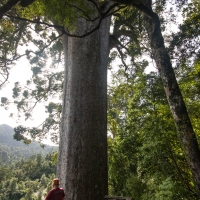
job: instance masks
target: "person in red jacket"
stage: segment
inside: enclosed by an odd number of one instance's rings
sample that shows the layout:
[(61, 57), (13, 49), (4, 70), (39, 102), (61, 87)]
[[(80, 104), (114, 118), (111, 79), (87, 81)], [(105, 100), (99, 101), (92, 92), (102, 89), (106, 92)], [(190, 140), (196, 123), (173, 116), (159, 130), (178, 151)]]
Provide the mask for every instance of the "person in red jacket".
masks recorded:
[(53, 188), (47, 195), (45, 199), (46, 200), (64, 200), (64, 198), (65, 194), (63, 189), (59, 187), (59, 179), (55, 178), (57, 179), (53, 179), (53, 185), (52, 183)]

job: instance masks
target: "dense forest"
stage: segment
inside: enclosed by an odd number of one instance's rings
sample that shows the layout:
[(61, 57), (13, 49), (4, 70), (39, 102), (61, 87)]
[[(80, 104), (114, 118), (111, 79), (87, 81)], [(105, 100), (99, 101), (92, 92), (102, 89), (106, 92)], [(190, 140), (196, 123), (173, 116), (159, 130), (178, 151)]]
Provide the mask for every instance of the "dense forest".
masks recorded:
[(27, 145), (22, 142), (19, 142), (13, 139), (14, 131), (10, 126), (4, 124), (0, 126), (0, 200), (43, 200), (45, 195), (47, 191), (51, 189), (51, 181), (55, 176), (56, 167), (55, 158), (54, 158), (57, 151), (57, 147), (46, 146), (42, 148), (37, 142), (32, 142), (31, 144)]
[[(167, 1), (155, 0), (56, 0), (3, 0), (0, 4), (0, 89), (8, 83), (10, 71), (21, 57), (26, 57), (32, 72), (32, 77), (28, 80), (26, 85), (21, 85), (19, 81), (14, 84), (12, 99), (1, 97), (1, 106), (8, 110), (10, 104), (14, 102), (20, 116), (26, 120), (32, 117), (33, 111), (38, 104), (45, 103), (45, 107), (48, 117), (37, 127), (27, 127), (25, 123), (15, 128), (14, 138), (29, 144), (29, 138), (42, 140), (49, 134), (54, 142), (59, 142), (59, 153), (43, 155), (30, 155), (28, 149), (25, 154), (21, 147), (15, 148), (2, 144), (1, 149), (1, 200), (7, 195), (6, 199), (40, 199), (50, 186), (50, 181), (56, 173), (67, 195), (66, 200), (102, 200), (106, 194), (114, 196), (130, 196), (135, 200), (200, 200), (200, 122), (199, 118), (200, 108), (200, 2), (196, 0), (171, 0)], [(107, 71), (110, 75), (107, 85)], [(4, 131), (2, 141), (7, 137)], [(57, 170), (54, 166), (58, 160)]]
[[(117, 71), (112, 80), (117, 84), (109, 89), (109, 107), (108, 112), (109, 130), (112, 135), (108, 138), (109, 144), (108, 150), (109, 154), (109, 189), (111, 194), (130, 196), (137, 200), (142, 199), (162, 200), (182, 199), (186, 200), (191, 199), (196, 199), (194, 187), (190, 169), (181, 147), (179, 140), (176, 134), (176, 129), (161, 83), (159, 76), (156, 72), (144, 73), (144, 68), (136, 71), (132, 76), (122, 69)], [(179, 83), (189, 110), (190, 116), (199, 139), (200, 122), (198, 116), (199, 116), (200, 102), (195, 100), (199, 96), (200, 82), (197, 74), (200, 65), (196, 64), (191, 71), (187, 71), (187, 65), (178, 72)]]

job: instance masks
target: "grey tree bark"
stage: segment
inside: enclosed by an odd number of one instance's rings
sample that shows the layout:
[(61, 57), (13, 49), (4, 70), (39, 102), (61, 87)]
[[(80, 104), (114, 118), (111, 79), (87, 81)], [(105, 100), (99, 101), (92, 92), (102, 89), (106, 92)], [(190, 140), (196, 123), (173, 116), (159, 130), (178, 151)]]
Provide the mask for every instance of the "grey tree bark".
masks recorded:
[[(66, 199), (71, 200), (79, 200), (86, 199), (90, 200), (97, 199), (102, 200), (107, 191), (107, 184), (106, 125), (106, 72), (108, 53), (109, 19), (106, 19), (99, 30), (83, 39), (73, 38), (67, 38), (63, 35), (64, 50), (66, 58), (65, 83), (64, 94), (62, 123), (61, 128), (61, 136), (58, 167), (58, 175), (65, 190), (67, 195)], [(160, 27), (160, 23), (158, 15), (151, 10), (151, 0), (145, 0), (141, 2), (132, 0), (123, 1), (121, 0), (115, 0), (115, 2), (121, 3), (136, 7), (145, 13), (144, 18), (144, 24), (148, 34), (153, 55), (161, 76), (168, 101), (175, 121), (182, 146), (191, 168), (198, 195), (200, 196), (200, 152), (197, 140), (191, 124), (183, 98), (176, 80), (170, 59), (165, 47)], [(77, 32), (83, 33), (88, 27), (87, 23), (79, 20)]]
[[(66, 193), (65, 200), (103, 200), (104, 195), (106, 195), (108, 191), (107, 158), (107, 68), (109, 49), (109, 37), (110, 17), (107, 17), (102, 23), (99, 29), (95, 32), (87, 37), (81, 38), (63, 36), (63, 40), (65, 60), (65, 78), (63, 99), (62, 116), (58, 163), (57, 174), (64, 189)], [(90, 28), (90, 24), (85, 19), (79, 19), (77, 26), (76, 34), (83, 34)]]
[(178, 134), (182, 148), (190, 166), (192, 172), (198, 198), (200, 198), (200, 151), (197, 139), (190, 120), (185, 103), (178, 84), (175, 75), (169, 56), (166, 50), (163, 37), (161, 32), (159, 16), (154, 12), (153, 12), (151, 7), (152, 1), (150, 0), (143, 0), (143, 5), (137, 5), (135, 6), (144, 12), (144, 25), (148, 34), (149, 39), (152, 52), (162, 80), (165, 91), (174, 120), (177, 128)]

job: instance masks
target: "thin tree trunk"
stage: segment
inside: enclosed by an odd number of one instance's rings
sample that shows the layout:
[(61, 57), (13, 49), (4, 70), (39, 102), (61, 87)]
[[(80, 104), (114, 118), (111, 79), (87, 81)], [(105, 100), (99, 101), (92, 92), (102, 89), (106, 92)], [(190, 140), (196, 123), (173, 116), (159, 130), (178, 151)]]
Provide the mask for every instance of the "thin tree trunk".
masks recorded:
[(146, 0), (146, 4), (153, 14), (147, 13), (144, 17), (144, 25), (148, 34), (153, 55), (161, 77), (164, 87), (165, 91), (170, 107), (178, 132), (181, 144), (185, 155), (188, 161), (192, 171), (193, 177), (195, 183), (198, 196), (200, 196), (200, 152), (196, 136), (193, 129), (187, 110), (186, 106), (184, 101), (178, 84), (175, 75), (170, 59), (165, 47), (160, 27), (160, 21), (158, 15), (152, 11), (151, 7), (150, 0)]
[[(106, 195), (108, 186), (107, 163), (107, 67), (109, 48), (109, 36), (110, 18), (106, 18), (101, 25), (100, 29), (85, 38), (67, 38), (67, 36), (63, 36), (63, 40), (65, 60), (65, 80), (63, 101), (61, 131), (57, 174), (66, 193), (65, 200), (103, 200), (104, 195)], [(78, 22), (76, 34), (81, 34), (88, 30), (88, 25), (86, 21), (82, 19)]]
[(148, 34), (150, 42), (151, 49), (163, 83), (165, 91), (170, 107), (178, 132), (182, 148), (191, 168), (196, 189), (198, 195), (200, 198), (200, 151), (195, 133), (194, 132), (181, 92), (177, 82), (173, 68), (171, 63), (170, 58), (167, 52), (164, 44), (164, 40), (162, 35), (160, 25), (160, 21), (158, 15), (152, 11), (152, 0), (143, 0), (139, 1), (131, 0), (114, 0), (121, 4), (125, 4), (128, 6), (133, 6), (137, 8), (144, 13), (144, 25)]
[(9, 1), (5, 3), (1, 8), (0, 6), (0, 19), (2, 19), (3, 15), (4, 15), (16, 5), (20, 0), (9, 0)]

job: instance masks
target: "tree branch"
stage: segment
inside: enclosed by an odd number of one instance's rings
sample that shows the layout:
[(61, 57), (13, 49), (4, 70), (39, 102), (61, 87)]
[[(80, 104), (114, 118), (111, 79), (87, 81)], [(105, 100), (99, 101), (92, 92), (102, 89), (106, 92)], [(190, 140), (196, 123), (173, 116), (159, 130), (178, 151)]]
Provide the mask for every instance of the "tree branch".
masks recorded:
[(9, 0), (8, 2), (1, 7), (0, 8), (0, 18), (1, 20), (3, 16), (10, 10), (19, 2), (21, 3), (19, 4), (23, 7), (26, 7), (33, 3), (35, 0)]
[(113, 0), (116, 2), (120, 4), (122, 4), (136, 7), (137, 8), (144, 13), (155, 22), (156, 21), (157, 23), (157, 18), (158, 18), (157, 14), (153, 12), (153, 10), (141, 2), (140, 1), (132, 0)]
[(117, 46), (116, 47), (120, 55), (121, 60), (125, 68), (125, 73), (127, 71), (128, 67), (124, 60), (124, 55), (120, 48)]
[(8, 80), (10, 74), (9, 73), (7, 65), (7, 60), (4, 60), (4, 66), (1, 66), (6, 69), (3, 69), (3, 72), (5, 72), (5, 74), (1, 73), (1, 77), (2, 76), (4, 80), (2, 81), (0, 80), (1, 81), (0, 88), (1, 90), (1, 88)]
[(21, 0), (9, 0), (8, 2), (1, 7), (0, 8), (0, 19), (2, 19), (3, 15), (5, 15), (8, 11), (12, 9), (12, 7), (13, 7)]

